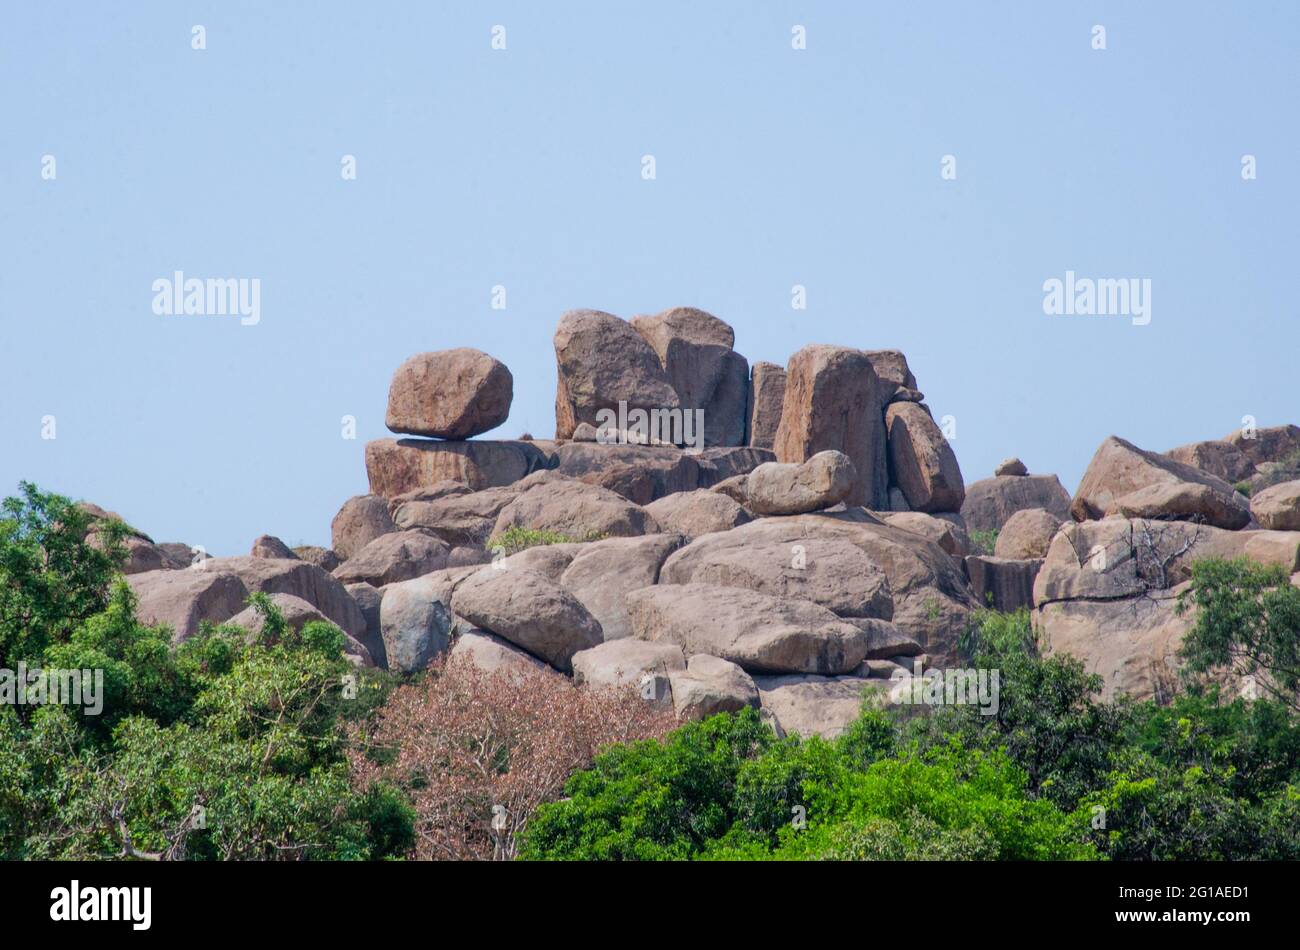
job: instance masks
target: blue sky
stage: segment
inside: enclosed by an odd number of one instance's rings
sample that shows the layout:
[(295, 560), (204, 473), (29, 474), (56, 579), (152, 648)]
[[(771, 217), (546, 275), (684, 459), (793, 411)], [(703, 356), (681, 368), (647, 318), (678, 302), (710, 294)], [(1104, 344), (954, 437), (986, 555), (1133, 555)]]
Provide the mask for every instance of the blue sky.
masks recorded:
[[(1012, 453), (1073, 489), (1097, 444), (1112, 431), (1153, 450), (1228, 433), (1249, 413), (1263, 425), (1300, 421), (1295, 405), (1300, 184), (1300, 5), (1293, 3), (747, 3), (16, 3), (0, 11), (0, 441), (0, 486), (10, 493), (20, 478), (115, 509), (155, 537), (240, 554), (262, 532), (296, 543), (329, 543), (329, 521), (345, 497), (366, 491), (363, 442), (388, 435), (382, 423), (391, 371), (413, 352), (472, 345), (503, 359), (515, 375), (515, 404), (498, 437), (553, 433), (553, 328), (564, 309), (592, 306), (626, 316), (688, 303), (728, 320), (745, 357), (780, 362), (811, 341), (904, 350), (936, 416), (956, 417), (955, 449), (968, 483)], [(151, 282), (178, 269), (190, 276), (260, 278), (262, 321), (154, 315)], [(1152, 320), (1044, 315), (1042, 283), (1065, 274), (1152, 280)], [(1241, 155), (1256, 155), (1258, 180), (1242, 181)], [(807, 287), (807, 310), (790, 309), (792, 285)], [(342, 155), (357, 156), (357, 180), (341, 179)], [(341, 439), (341, 416), (357, 417), (357, 440)], [(957, 180), (940, 179), (942, 156), (956, 156)], [(807, 50), (791, 49), (792, 25), (806, 26)], [(190, 49), (192, 25), (206, 27), (206, 50)], [(641, 179), (642, 155), (655, 155), (657, 179)], [(495, 284), (507, 287), (507, 310), (490, 308)], [(493, 25), (505, 25), (507, 49), (491, 50)], [(1106, 26), (1106, 50), (1091, 49), (1093, 25)], [(45, 154), (57, 161), (54, 181), (40, 176)], [(42, 439), (42, 417), (53, 415), (57, 438)]]

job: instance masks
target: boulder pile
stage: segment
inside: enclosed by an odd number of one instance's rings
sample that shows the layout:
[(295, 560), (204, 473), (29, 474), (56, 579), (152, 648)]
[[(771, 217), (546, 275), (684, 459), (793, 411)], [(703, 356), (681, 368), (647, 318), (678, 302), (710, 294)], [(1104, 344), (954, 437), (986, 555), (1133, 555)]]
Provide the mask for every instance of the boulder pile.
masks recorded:
[(371, 493), (346, 500), (331, 522), (332, 546), (290, 548), (272, 535), (257, 538), (248, 557), (208, 558), (131, 533), (128, 572), (144, 620), (168, 625), (178, 640), (194, 635), (202, 622), (260, 625), (244, 602), (254, 590), (269, 593), (293, 625), (324, 618), (343, 629), (353, 662), (413, 673), (447, 652), (506, 676), (547, 667), (569, 676), (579, 688), (628, 688), (686, 720), (753, 705), (780, 731), (836, 735), (855, 717), (865, 694), (885, 701), (901, 679), (961, 662), (959, 645), (977, 608), (1028, 609), (1046, 652), (1069, 651), (1103, 677), (1108, 693), (1161, 697), (1172, 685), (1178, 646), (1190, 620), (1173, 609), (1195, 557), (1245, 556), (1300, 572), (1300, 428), (1287, 425), (1155, 453), (1113, 436), (1101, 443), (1073, 498), (1054, 475), (1033, 473), (1016, 457), (1001, 462), (991, 477), (968, 484), (901, 351), (808, 345), (782, 365), (745, 360), (727, 323), (699, 309), (683, 307), (627, 320), (594, 309), (564, 313), (554, 336), (557, 371), (554, 439), (477, 439), (507, 419), (514, 389), (510, 370), (486, 353), (468, 348), (417, 354), (397, 368), (390, 386), (386, 424), (398, 438), (370, 442), (364, 455)]

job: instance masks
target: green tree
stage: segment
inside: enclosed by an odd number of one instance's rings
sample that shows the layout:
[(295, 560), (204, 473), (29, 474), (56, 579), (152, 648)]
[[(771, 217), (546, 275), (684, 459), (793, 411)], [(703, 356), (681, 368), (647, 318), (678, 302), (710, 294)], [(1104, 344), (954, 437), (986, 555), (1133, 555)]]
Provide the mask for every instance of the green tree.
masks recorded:
[(0, 629), (0, 665), (12, 667), (19, 661), (39, 659), (48, 644), (61, 641), (80, 623), (106, 607), (111, 583), (126, 553), (122, 542), (127, 529), (120, 521), (108, 520), (96, 523), (96, 545), (85, 543), (93, 521), (89, 512), (60, 495), (40, 492), (35, 485), (22, 481), (19, 496), (6, 498), (0, 508)]

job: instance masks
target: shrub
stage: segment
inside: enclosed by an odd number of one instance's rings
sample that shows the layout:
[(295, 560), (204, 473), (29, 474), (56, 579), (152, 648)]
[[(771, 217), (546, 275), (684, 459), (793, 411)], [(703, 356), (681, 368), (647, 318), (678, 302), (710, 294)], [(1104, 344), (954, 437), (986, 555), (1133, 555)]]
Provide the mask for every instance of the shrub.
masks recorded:
[(487, 544), (487, 550), (495, 552), (499, 551), (506, 555), (510, 555), (534, 546), (556, 544), (594, 541), (603, 539), (605, 535), (599, 532), (590, 532), (581, 537), (574, 537), (555, 531), (544, 529), (533, 529), (516, 526), (511, 526), (489, 540)]
[(977, 552), (977, 553), (991, 557), (994, 553), (999, 532), (996, 528), (986, 530), (973, 530), (969, 532), (969, 537)]
[(435, 663), (420, 680), (395, 690), (370, 730), (355, 728), (351, 760), (354, 787), (366, 794), (377, 783), (398, 787), (409, 795), (415, 813), (414, 857), (425, 859), (507, 859), (516, 856), (518, 832), (541, 804), (557, 798), (570, 774), (589, 765), (600, 749), (612, 743), (661, 735), (676, 724), (672, 717), (649, 706), (632, 690), (617, 693), (576, 689), (565, 677), (553, 672), (488, 673), (461, 658)]

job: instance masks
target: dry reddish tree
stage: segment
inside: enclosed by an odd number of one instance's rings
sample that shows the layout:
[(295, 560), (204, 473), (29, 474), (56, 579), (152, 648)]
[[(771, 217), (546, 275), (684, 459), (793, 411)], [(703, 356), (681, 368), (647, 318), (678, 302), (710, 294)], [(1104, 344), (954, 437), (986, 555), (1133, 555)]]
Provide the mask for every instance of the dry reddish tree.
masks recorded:
[(434, 664), (419, 681), (396, 689), (380, 712), (368, 735), (355, 734), (351, 756), (353, 780), (362, 791), (377, 780), (405, 789), (416, 809), (416, 843), (412, 857), (424, 860), (513, 860), (517, 836), (539, 805), (558, 798), (569, 775), (590, 765), (596, 753), (609, 744), (661, 736), (676, 725), (675, 718), (643, 701), (634, 690), (601, 692), (576, 689), (565, 676), (550, 671), (484, 672), (463, 657)]

